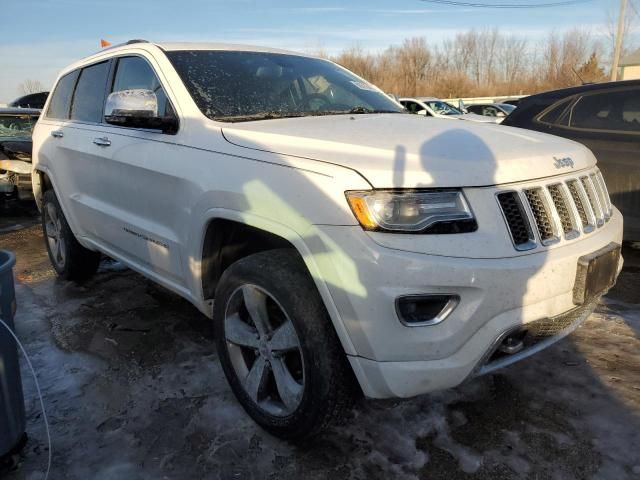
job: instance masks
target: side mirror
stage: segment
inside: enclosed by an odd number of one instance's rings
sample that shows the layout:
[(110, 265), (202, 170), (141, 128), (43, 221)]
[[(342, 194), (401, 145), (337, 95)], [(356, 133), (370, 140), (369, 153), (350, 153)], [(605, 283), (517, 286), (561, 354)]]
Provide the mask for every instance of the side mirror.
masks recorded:
[(428, 114), (427, 110), (423, 109), (424, 110), (420, 110), (416, 112), (416, 114), (424, 116), (428, 116)]
[(130, 89), (111, 93), (107, 98), (105, 108), (105, 121), (109, 124), (126, 127), (151, 129), (160, 130), (164, 133), (174, 133), (177, 131), (178, 123), (175, 116), (159, 116), (157, 96), (153, 91), (144, 89)]
[(496, 114), (496, 118), (497, 117), (503, 118), (507, 116), (504, 112), (500, 111), (499, 110)]

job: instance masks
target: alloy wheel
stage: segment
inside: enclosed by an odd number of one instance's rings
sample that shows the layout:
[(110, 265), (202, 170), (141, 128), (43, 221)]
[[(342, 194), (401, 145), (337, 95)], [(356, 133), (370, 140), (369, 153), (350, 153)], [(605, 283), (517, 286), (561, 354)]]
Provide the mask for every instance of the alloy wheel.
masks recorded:
[(62, 228), (62, 221), (55, 205), (51, 203), (47, 203), (44, 210), (45, 229), (50, 253), (55, 266), (59, 269), (63, 269), (66, 261), (66, 246)]
[(235, 290), (226, 305), (224, 323), (225, 338), (230, 360), (236, 375), (248, 395), (257, 406), (269, 414), (281, 417), (291, 415), (300, 405), (304, 390), (304, 360), (300, 343), (292, 322), (278, 301), (266, 290), (255, 285), (245, 284)]

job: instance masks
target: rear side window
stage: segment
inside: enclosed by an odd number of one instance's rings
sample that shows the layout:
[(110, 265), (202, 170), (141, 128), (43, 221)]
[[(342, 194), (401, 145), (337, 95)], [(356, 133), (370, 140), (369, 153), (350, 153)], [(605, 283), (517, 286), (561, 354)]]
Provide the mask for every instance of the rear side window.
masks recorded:
[(71, 110), (71, 119), (80, 121), (97, 123), (101, 122), (102, 113), (104, 102), (104, 96), (109, 68), (109, 61), (83, 68), (79, 77), (73, 98)]
[(640, 133), (640, 89), (635, 89), (613, 92), (609, 91), (582, 97), (574, 106), (571, 118), (571, 127), (580, 129), (601, 130)]
[(68, 119), (73, 90), (79, 71), (77, 70), (62, 77), (57, 84), (48, 107), (46, 115), (48, 118), (59, 119)]
[(138, 89), (152, 90), (156, 96), (158, 104), (158, 114), (161, 116), (173, 116), (173, 111), (169, 103), (166, 95), (156, 75), (152, 68), (146, 60), (140, 57), (135, 56), (133, 57), (123, 57), (118, 60), (112, 91), (117, 92), (125, 90)]

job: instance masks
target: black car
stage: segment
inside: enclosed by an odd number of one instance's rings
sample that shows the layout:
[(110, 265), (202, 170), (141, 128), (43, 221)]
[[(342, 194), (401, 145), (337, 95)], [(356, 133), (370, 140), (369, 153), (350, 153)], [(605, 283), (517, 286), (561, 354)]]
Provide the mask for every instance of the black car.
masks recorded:
[(24, 108), (30, 108), (41, 109), (43, 108), (49, 94), (49, 92), (39, 92), (25, 95), (15, 100), (9, 104), (9, 107)]
[(506, 118), (502, 124), (545, 132), (574, 140), (584, 144), (594, 153), (598, 160), (598, 165), (603, 174), (613, 201), (623, 214), (625, 223), (624, 234), (626, 240), (640, 240), (640, 80), (630, 80), (586, 85), (538, 94), (522, 99), (517, 109)]
[(10, 199), (14, 198), (25, 199), (32, 198), (31, 175), (32, 145), (31, 135), (34, 126), (39, 117), (41, 111), (37, 109), (17, 108), (0, 108), (0, 199)]

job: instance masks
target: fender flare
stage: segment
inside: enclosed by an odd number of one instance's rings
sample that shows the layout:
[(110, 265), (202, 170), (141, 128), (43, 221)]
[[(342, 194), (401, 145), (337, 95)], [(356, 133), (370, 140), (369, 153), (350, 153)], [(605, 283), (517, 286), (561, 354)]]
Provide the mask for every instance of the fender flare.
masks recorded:
[(223, 208), (213, 208), (205, 211), (198, 221), (197, 228), (190, 228), (191, 234), (187, 243), (188, 267), (189, 271), (185, 273), (191, 289), (202, 304), (201, 310), (211, 318), (211, 299), (205, 299), (202, 284), (202, 256), (205, 236), (209, 223), (217, 219), (223, 219), (245, 224), (283, 238), (293, 245), (303, 259), (321, 297), (329, 315), (336, 332), (347, 355), (356, 355), (356, 351), (326, 283), (323, 279), (313, 254), (301, 235), (289, 227), (273, 220), (249, 213)]

